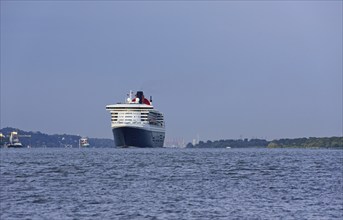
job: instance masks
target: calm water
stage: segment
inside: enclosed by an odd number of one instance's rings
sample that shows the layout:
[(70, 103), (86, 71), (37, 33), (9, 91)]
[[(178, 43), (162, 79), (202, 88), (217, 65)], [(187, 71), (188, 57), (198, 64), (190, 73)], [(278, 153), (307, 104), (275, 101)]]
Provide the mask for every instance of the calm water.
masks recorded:
[(10, 219), (210, 219), (343, 219), (343, 151), (339, 150), (268, 149), (118, 149), (45, 149), (1, 149), (1, 171), (0, 186), (1, 220)]

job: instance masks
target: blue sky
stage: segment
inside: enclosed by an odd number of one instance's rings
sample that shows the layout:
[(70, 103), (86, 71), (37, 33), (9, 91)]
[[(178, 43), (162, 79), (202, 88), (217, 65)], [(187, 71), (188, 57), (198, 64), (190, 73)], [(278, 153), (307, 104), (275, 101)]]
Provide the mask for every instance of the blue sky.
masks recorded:
[(167, 127), (167, 138), (183, 138), (189, 142), (199, 134), (201, 140), (248, 138), (265, 138), (269, 139), (290, 137), (335, 136), (342, 134), (342, 1), (280, 1), (276, 2), (262, 1), (198, 1), (170, 1), (166, 2), (144, 1), (85, 1), (1, 1), (1, 127), (13, 127), (52, 134), (63, 133), (112, 138), (109, 113), (105, 109), (106, 105), (124, 100), (129, 90), (143, 90), (147, 96), (153, 95), (155, 107), (164, 113)]

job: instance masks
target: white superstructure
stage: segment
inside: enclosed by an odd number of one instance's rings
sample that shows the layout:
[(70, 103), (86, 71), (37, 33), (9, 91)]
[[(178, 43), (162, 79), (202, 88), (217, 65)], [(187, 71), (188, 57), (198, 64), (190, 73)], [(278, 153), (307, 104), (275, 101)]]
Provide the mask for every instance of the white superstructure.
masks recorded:
[(159, 112), (153, 109), (153, 106), (144, 104), (115, 104), (113, 105), (107, 105), (106, 108), (111, 114), (111, 126), (112, 128), (124, 126), (150, 127), (152, 128), (159, 129), (164, 128), (164, 122), (163, 115)]

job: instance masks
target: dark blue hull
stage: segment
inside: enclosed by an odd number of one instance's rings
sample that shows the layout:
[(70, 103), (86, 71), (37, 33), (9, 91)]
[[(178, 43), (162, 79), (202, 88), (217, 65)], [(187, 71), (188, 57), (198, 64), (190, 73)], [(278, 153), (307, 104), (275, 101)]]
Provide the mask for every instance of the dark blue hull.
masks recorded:
[(17, 145), (11, 144), (6, 146), (8, 147), (6, 148), (22, 148), (25, 146), (21, 145)]
[(140, 147), (145, 148), (145, 147), (149, 148), (154, 147), (163, 147), (164, 140), (165, 136), (165, 132), (161, 132), (151, 131), (139, 128), (131, 127), (120, 127), (118, 128), (113, 128), (112, 130), (113, 132), (115, 145), (119, 147), (131, 147), (129, 146)]

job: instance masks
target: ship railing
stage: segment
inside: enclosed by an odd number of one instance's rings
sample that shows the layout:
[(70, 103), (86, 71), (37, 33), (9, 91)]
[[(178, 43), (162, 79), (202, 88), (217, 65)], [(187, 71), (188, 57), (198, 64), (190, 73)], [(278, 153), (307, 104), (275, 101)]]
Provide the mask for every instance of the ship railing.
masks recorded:
[(111, 123), (113, 124), (111, 125), (126, 124), (134, 124), (138, 125), (136, 124), (141, 125), (148, 124), (148, 122), (142, 121), (116, 121)]

